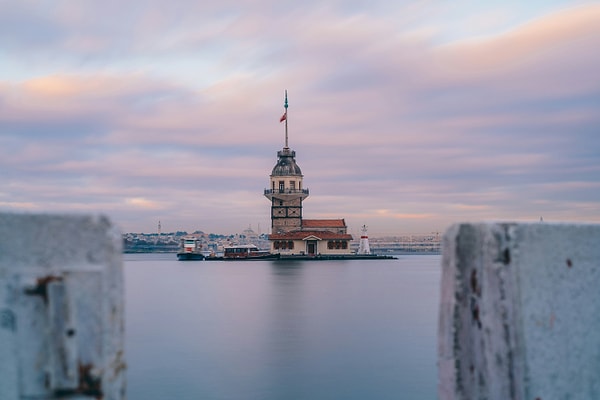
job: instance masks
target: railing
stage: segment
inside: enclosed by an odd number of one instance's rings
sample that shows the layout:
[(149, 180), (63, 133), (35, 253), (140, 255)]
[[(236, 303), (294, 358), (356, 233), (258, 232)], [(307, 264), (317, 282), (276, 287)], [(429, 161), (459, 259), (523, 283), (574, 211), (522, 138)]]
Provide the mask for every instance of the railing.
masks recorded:
[(264, 189), (264, 195), (279, 194), (304, 194), (309, 195), (309, 189)]

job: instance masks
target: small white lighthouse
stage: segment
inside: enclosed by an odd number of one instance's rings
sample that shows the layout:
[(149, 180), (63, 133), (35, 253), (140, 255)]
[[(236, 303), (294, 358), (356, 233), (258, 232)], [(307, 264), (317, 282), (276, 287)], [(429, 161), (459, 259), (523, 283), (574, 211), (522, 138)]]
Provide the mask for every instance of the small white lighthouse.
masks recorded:
[(357, 252), (357, 254), (371, 254), (369, 244), (367, 233), (367, 229), (366, 225), (363, 225), (361, 229), (361, 236), (359, 244), (359, 248)]

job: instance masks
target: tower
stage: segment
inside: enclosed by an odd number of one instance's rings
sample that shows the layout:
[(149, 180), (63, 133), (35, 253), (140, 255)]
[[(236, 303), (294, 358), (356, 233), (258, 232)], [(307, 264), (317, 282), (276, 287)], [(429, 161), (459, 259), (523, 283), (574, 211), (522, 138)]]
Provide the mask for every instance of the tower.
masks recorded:
[(367, 233), (367, 229), (366, 225), (363, 225), (361, 229), (361, 236), (359, 246), (359, 250), (358, 248), (357, 254), (371, 254), (370, 252), (370, 248)]
[(302, 203), (304, 199), (308, 197), (309, 193), (308, 189), (304, 189), (302, 185), (303, 176), (300, 167), (296, 164), (295, 157), (295, 152), (288, 147), (288, 116), (287, 112), (288, 106), (287, 92), (286, 90), (284, 106), (285, 110), (284, 115), (280, 118), (280, 122), (285, 121), (285, 144), (282, 150), (277, 152), (278, 160), (270, 176), (270, 189), (265, 189), (264, 194), (271, 202), (271, 227), (273, 233), (283, 233), (301, 229), (302, 225)]

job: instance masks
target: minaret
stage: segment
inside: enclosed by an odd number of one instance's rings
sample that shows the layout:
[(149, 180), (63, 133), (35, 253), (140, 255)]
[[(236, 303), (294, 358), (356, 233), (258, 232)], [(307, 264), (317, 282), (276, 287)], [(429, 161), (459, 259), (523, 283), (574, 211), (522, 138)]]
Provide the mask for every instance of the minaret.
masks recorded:
[(287, 111), (288, 107), (287, 91), (286, 89), (284, 106), (285, 111), (279, 122), (285, 121), (285, 144), (282, 150), (277, 152), (278, 160), (270, 176), (270, 189), (265, 189), (264, 194), (271, 202), (271, 209), (272, 233), (282, 233), (301, 229), (302, 221), (302, 202), (309, 194), (309, 190), (302, 187), (302, 180), (303, 176), (301, 171), (295, 160), (295, 152), (288, 147), (288, 115)]
[(359, 248), (357, 252), (357, 254), (371, 254), (369, 244), (367, 233), (367, 229), (366, 225), (363, 225), (361, 229), (361, 236), (359, 244)]

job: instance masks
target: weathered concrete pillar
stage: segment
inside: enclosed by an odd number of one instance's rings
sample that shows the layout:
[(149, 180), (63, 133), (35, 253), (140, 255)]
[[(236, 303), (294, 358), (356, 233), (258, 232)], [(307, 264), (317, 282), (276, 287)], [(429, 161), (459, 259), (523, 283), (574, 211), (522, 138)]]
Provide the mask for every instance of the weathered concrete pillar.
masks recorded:
[(77, 398), (82, 399), (123, 399), (125, 386), (124, 339), (124, 312), (121, 243), (121, 236), (106, 218), (84, 216), (28, 215), (0, 213), (0, 400)]
[(438, 341), (439, 373), (439, 400), (470, 399), (508, 400), (600, 399), (600, 225), (534, 224), (491, 224), (462, 224), (453, 226), (446, 232), (443, 243), (441, 297)]

